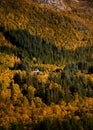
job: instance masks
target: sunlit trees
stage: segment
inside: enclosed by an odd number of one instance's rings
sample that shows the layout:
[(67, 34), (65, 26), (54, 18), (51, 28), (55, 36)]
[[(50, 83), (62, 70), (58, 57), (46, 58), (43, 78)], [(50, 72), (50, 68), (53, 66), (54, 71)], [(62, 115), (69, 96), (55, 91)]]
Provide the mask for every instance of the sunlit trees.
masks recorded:
[(35, 91), (36, 89), (34, 87), (30, 86), (27, 88), (27, 92), (28, 94), (27, 95), (30, 102), (31, 102), (35, 95)]
[[(92, 71), (93, 67), (93, 36), (92, 32), (93, 28), (92, 24), (93, 22), (93, 16), (91, 11), (86, 12), (87, 10), (83, 12), (75, 11), (56, 12), (54, 10), (32, 2), (28, 2), (23, 0), (10, 0), (4, 1), (0, 1), (0, 129), (12, 129), (43, 130), (84, 130), (93, 129), (93, 76)], [(37, 72), (33, 71), (36, 69), (40, 70)]]

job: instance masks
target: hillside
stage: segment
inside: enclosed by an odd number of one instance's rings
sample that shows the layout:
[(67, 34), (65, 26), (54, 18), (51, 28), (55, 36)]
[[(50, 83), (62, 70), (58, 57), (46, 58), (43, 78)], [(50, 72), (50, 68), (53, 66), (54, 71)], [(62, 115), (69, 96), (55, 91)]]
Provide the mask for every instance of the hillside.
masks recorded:
[[(46, 50), (46, 54), (45, 55), (48, 56), (47, 54), (50, 54), (51, 60), (49, 63), (53, 63), (56, 58), (57, 60), (57, 57), (56, 52), (58, 55), (58, 62), (60, 61), (64, 62), (62, 60), (62, 50), (64, 50), (64, 54), (66, 52), (70, 53), (70, 50), (74, 50), (73, 53), (78, 53), (78, 48), (82, 48), (82, 51), (85, 50), (86, 46), (88, 46), (88, 48), (92, 48), (93, 42), (93, 25), (92, 27), (93, 19), (93, 12), (91, 11), (65, 12), (56, 12), (56, 11), (38, 4), (30, 2), (30, 3), (23, 1), (16, 1), (15, 0), (16, 4), (14, 7), (13, 1), (8, 1), (4, 3), (3, 2), (5, 1), (1, 1), (0, 16), (0, 23), (1, 29), (2, 27), (4, 31), (3, 33), (4, 37), (6, 33), (9, 33), (6, 38), (7, 39), (12, 40), (12, 38), (17, 39), (15, 34), (18, 32), (19, 33), (23, 33), (24, 36), (26, 32), (28, 36), (29, 35), (28, 42), (29, 46), (33, 46), (33, 48), (32, 52), (36, 48), (37, 53), (31, 52), (31, 54), (30, 58), (35, 57), (39, 59), (37, 60), (41, 59), (41, 62), (48, 62), (42, 60), (42, 54), (44, 55), (45, 51)], [(42, 44), (44, 43), (45, 48), (48, 48), (48, 49), (41, 48), (41, 57), (39, 51), (40, 50), (40, 46), (38, 46), (39, 43)], [(36, 44), (30, 42), (33, 37)], [(12, 42), (15, 44), (16, 40)], [(43, 59), (50, 59), (47, 57)], [(38, 45), (35, 48), (34, 45)], [(51, 46), (49, 51), (49, 47), (47, 46)], [(91, 58), (91, 54), (87, 54), (90, 56)], [(38, 41), (38, 37), (39, 39), (40, 42), (39, 42)], [(80, 55), (81, 57), (81, 51), (80, 53), (79, 51)], [(21, 7), (18, 5), (22, 5)], [(12, 33), (10, 32), (14, 32), (14, 34)], [(21, 35), (20, 38), (22, 38), (23, 39)], [(22, 44), (24, 43), (20, 43), (18, 44)], [(23, 45), (19, 45), (22, 46), (23, 48)], [(32, 44), (34, 44), (33, 45), (29, 45)], [(17, 34), (20, 35), (22, 34)], [(27, 51), (27, 46), (26, 49)], [(30, 54), (29, 50), (28, 51)], [(55, 55), (54, 53), (55, 50)], [(86, 60), (88, 59), (83, 59)]]
[(54, 130), (93, 130), (93, 17), (92, 2), (86, 1), (80, 1), (76, 5), (76, 1), (74, 0), (69, 3), (65, 0), (63, 1), (62, 6), (64, 5), (67, 8), (60, 10), (52, 6), (48, 6), (44, 4), (37, 3), (36, 1), (24, 0), (0, 0), (0, 130)]

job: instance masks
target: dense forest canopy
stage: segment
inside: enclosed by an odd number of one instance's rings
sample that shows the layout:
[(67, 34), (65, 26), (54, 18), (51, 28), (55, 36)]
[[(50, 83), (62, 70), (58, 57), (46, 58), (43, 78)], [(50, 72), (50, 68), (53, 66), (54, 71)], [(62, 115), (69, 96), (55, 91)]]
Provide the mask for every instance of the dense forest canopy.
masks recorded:
[(74, 2), (71, 6), (72, 10), (65, 10), (60, 11), (40, 4), (25, 0), (0, 0), (0, 129), (8, 130), (93, 130), (93, 10), (89, 8), (78, 8), (77, 4), (74, 8)]

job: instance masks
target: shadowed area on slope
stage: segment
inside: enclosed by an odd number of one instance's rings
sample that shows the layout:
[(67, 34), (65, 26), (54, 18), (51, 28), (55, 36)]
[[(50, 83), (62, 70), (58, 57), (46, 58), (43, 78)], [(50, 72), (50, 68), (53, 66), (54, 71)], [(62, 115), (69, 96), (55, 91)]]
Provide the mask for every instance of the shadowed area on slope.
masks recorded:
[(17, 46), (21, 50), (28, 56), (29, 56), (30, 59), (33, 59), (34, 56), (36, 58), (38, 63), (43, 63), (60, 64), (58, 63), (64, 64), (83, 61), (90, 62), (90, 63), (92, 62), (92, 58), (91, 53), (92, 55), (93, 46), (80, 47), (75, 50), (68, 50), (64, 48), (63, 47), (60, 51), (55, 45), (52, 44), (54, 43), (48, 43), (43, 39), (39, 36), (37, 35), (32, 35), (27, 31), (29, 30), (11, 30), (7, 31), (3, 31), (3, 33), (6, 39), (12, 43), (12, 44)]
[(59, 51), (58, 50), (56, 46), (55, 48), (55, 46), (51, 44), (46, 42), (44, 39), (40, 38), (40, 36), (36, 35), (32, 35), (26, 30), (20, 30), (14, 31), (16, 30), (12, 30), (4, 32), (4, 34), (7, 40), (9, 40), (12, 44), (17, 46), (18, 47), (22, 48), (23, 50), (28, 52), (31, 59), (34, 57), (35, 57), (41, 62), (42, 60), (42, 63), (53, 63), (56, 59), (60, 60), (61, 57), (60, 56), (61, 52)]

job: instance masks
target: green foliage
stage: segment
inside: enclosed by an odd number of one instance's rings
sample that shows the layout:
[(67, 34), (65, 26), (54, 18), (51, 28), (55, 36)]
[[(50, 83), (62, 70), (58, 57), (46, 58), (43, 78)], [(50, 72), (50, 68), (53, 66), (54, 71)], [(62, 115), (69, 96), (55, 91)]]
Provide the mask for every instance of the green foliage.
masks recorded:
[(17, 130), (24, 130), (24, 127), (22, 123), (18, 124), (14, 123), (11, 123), (9, 130), (14, 130), (12, 129)]
[(59, 62), (59, 61), (61, 58), (61, 52), (58, 52), (58, 49), (53, 45), (49, 43), (46, 43), (46, 41), (40, 38), (40, 36), (35, 35), (37, 36), (30, 35), (30, 33), (26, 30), (20, 30), (16, 31), (10, 30), (12, 31), (6, 32), (4, 34), (5, 36), (10, 42), (18, 47), (24, 48), (22, 49), (27, 52), (28, 52), (29, 57), (33, 60), (33, 57), (36, 57), (38, 61), (38, 62), (45, 63), (52, 63)]
[[(54, 10), (35, 3), (22, 0), (0, 0), (0, 129), (8, 129), (25, 130), (23, 129), (38, 130), (83, 130), (93, 129), (93, 30), (93, 12), (89, 11), (79, 12), (79, 10), (65, 11), (66, 12), (60, 11), (58, 12)], [(39, 72), (35, 72), (34, 69), (39, 69)]]
[[(53, 43), (48, 43), (43, 39), (39, 36), (37, 35), (32, 35), (27, 31), (29, 30), (22, 30), (14, 31), (16, 30), (11, 30), (9, 31), (4, 31), (4, 34), (7, 40), (9, 40), (12, 44), (18, 46), (16, 47), (20, 47), (23, 51), (24, 52), (20, 52), (18, 53), (17, 51), (17, 56), (21, 58), (19, 59), (23, 59), (26, 55), (30, 57), (29, 58), (33, 61), (33, 57), (35, 57), (37, 59), (37, 63), (42, 63), (46, 64), (44, 63), (57, 64), (64, 64), (73, 62), (77, 62), (77, 61), (79, 62), (83, 60), (84, 61), (88, 62), (92, 62), (92, 58), (91, 55), (93, 47), (93, 46), (82, 47), (75, 49), (77, 50), (70, 51), (72, 50), (68, 50), (64, 48), (63, 48), (59, 50)], [(24, 56), (21, 54), (24, 53)], [(69, 60), (68, 58), (69, 56)], [(73, 66), (72, 67), (73, 69)]]
[[(87, 128), (86, 126), (88, 126), (90, 124), (92, 124), (88, 122), (89, 124), (86, 123), (86, 125), (85, 127), (84, 125), (83, 127), (80, 121), (78, 122), (73, 118), (66, 120), (68, 121), (63, 121), (59, 119), (55, 118), (51, 121), (49, 118), (46, 118), (46, 119), (39, 123), (37, 124), (39, 125), (35, 126), (35, 130), (44, 130), (42, 129), (47, 130), (54, 130), (54, 129), (58, 130), (62, 129), (60, 130), (73, 130), (71, 129), (78, 130), (83, 130), (81, 129), (87, 130)], [(90, 129), (93, 127), (90, 126), (91, 127), (87, 127), (90, 128)]]

